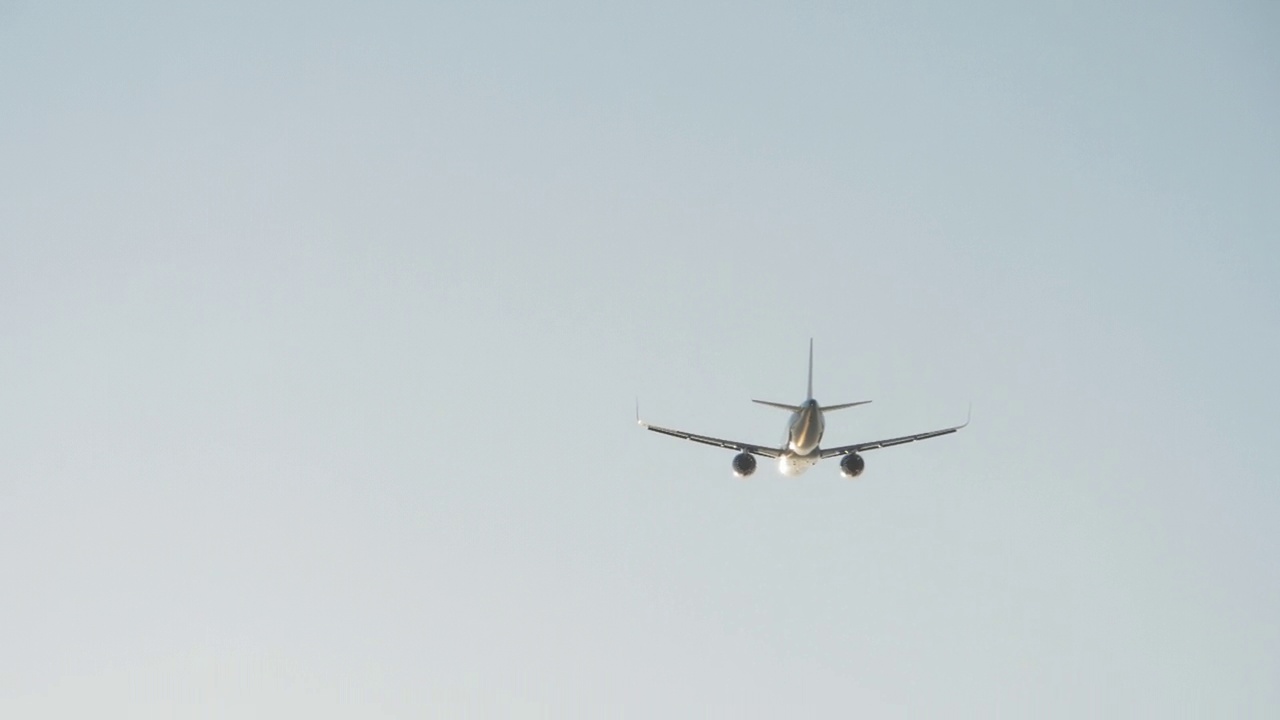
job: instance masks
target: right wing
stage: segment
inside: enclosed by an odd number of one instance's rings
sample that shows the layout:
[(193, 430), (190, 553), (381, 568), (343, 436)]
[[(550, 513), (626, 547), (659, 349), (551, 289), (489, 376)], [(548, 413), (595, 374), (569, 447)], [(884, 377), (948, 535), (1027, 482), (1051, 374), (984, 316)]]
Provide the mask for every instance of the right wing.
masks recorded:
[(642, 421), (636, 420), (640, 426), (654, 432), (700, 443), (747, 453), (767, 458), (778, 458), (781, 454), (781, 449), (773, 448), (746, 443), (716, 438), (658, 426), (654, 426)]
[(889, 439), (866, 442), (824, 449), (820, 449), (820, 457), (824, 459), (879, 448), (894, 446), (954, 433), (970, 424), (968, 418), (965, 423), (957, 426)]

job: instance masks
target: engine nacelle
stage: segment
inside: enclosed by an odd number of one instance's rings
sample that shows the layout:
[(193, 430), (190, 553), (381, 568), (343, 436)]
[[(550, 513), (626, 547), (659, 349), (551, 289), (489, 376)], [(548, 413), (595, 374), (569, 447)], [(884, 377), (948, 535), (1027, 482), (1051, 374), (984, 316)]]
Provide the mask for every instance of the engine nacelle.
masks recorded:
[(732, 461), (733, 474), (741, 479), (751, 475), (755, 472), (757, 465), (756, 459), (750, 454), (744, 452), (735, 456)]
[(865, 468), (865, 461), (858, 453), (851, 453), (844, 456), (840, 463), (840, 470), (841, 474), (844, 478), (851, 479), (855, 478), (862, 474)]

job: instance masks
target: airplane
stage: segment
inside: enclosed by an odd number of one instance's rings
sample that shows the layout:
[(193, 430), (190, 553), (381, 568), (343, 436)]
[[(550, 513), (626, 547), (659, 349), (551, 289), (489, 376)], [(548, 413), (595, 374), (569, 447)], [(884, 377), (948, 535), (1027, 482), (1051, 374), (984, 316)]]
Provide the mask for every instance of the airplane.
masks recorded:
[(813, 342), (811, 338), (809, 350), (809, 371), (807, 396), (803, 403), (796, 405), (752, 399), (752, 402), (792, 412), (782, 446), (774, 447), (721, 439), (653, 425), (641, 420), (637, 403), (637, 422), (641, 427), (654, 432), (700, 443), (738, 451), (731, 462), (734, 476), (745, 478), (753, 474), (757, 466), (756, 456), (778, 460), (778, 469), (783, 476), (797, 477), (824, 458), (841, 457), (840, 472), (844, 478), (853, 479), (862, 474), (866, 464), (860, 453), (873, 449), (894, 446), (954, 433), (970, 424), (968, 419), (961, 425), (905, 436), (827, 448), (820, 447), (825, 425), (823, 413), (868, 404), (869, 400), (822, 406), (813, 397)]

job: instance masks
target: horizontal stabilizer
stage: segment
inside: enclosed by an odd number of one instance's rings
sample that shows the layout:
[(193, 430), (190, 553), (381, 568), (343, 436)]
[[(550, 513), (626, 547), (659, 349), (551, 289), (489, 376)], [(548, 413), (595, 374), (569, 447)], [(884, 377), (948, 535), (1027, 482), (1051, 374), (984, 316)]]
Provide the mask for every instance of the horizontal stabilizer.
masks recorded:
[(752, 402), (794, 412), (798, 412), (802, 409), (798, 406), (781, 403), (766, 401), (753, 399)]
[(821, 410), (825, 412), (843, 409), (866, 404), (872, 402), (869, 400), (826, 406), (821, 406)]

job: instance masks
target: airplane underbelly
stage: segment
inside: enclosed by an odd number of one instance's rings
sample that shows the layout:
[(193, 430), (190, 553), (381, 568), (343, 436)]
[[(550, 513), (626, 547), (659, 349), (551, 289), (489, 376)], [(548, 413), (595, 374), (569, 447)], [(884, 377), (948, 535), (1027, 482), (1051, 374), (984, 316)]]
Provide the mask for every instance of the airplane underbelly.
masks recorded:
[(787, 453), (779, 456), (779, 472), (785, 476), (792, 477), (798, 476), (817, 463), (820, 458), (816, 455), (800, 455)]

